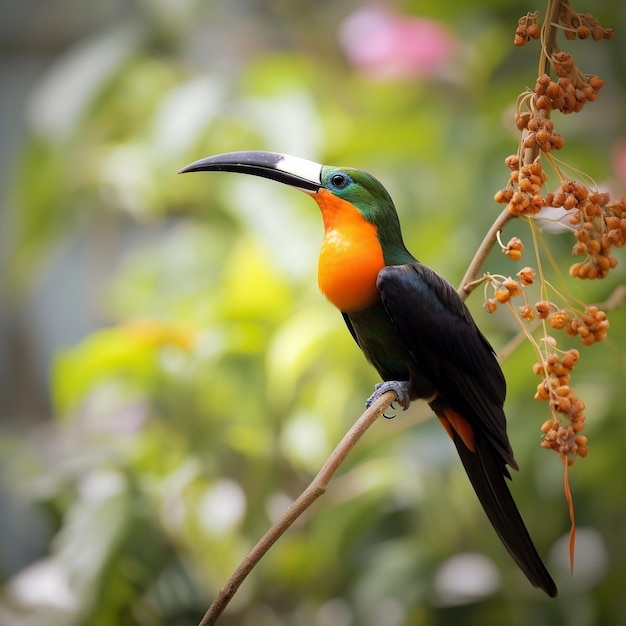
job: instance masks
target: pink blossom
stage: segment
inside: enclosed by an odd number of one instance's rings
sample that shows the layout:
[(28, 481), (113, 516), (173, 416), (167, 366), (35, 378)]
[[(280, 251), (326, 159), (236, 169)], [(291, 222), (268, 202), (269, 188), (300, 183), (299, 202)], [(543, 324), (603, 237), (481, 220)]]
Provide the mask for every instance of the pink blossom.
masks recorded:
[(358, 11), (347, 18), (340, 28), (339, 37), (340, 43), (348, 59), (355, 68), (367, 75), (380, 78), (425, 78), (434, 76), (440, 73), (455, 51), (457, 41), (439, 22), (426, 18), (397, 15), (381, 8), (368, 7)]

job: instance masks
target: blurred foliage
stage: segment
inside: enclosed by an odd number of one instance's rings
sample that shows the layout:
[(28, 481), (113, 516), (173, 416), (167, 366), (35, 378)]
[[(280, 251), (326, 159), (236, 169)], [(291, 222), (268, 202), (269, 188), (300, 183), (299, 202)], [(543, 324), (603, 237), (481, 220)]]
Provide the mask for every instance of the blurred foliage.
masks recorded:
[[(96, 328), (58, 353), (50, 369), (51, 414), (26, 425), (11, 419), (1, 431), (0, 569), (5, 585), (0, 605), (0, 624), (188, 626), (196, 624), (223, 582), (274, 519), (305, 486), (361, 409), (377, 378), (356, 349), (339, 316), (317, 293), (315, 271), (322, 224), (309, 198), (266, 181), (223, 175), (175, 177), (176, 170), (199, 157), (237, 149), (269, 149), (366, 169), (384, 181), (398, 207), (408, 248), (452, 282), (458, 282), (481, 237), (500, 210), (492, 198), (509, 177), (503, 160), (518, 144), (511, 113), (518, 93), (534, 83), (538, 48), (513, 49), (512, 39), (518, 16), (541, 7), (520, 2), (397, 2), (395, 11), (437, 19), (459, 44), (452, 58), (432, 76), (379, 78), (354, 70), (338, 43), (342, 22), (363, 5), (357, 2), (162, 2), (146, 0), (116, 11), (99, 31), (87, 31), (53, 61), (33, 90), (24, 109), (29, 131), (16, 164), (5, 206), (11, 211), (4, 298), (14, 308), (45, 281), (60, 249), (79, 239), (85, 255), (70, 261), (75, 268), (87, 259), (82, 293), (95, 311)], [(570, 475), (580, 533), (576, 569), (570, 577), (563, 535), (570, 530), (559, 459), (539, 448), (539, 429), (548, 409), (534, 401), (533, 354), (524, 346), (507, 361), (509, 431), (521, 469), (511, 487), (538, 547), (555, 576), (562, 595), (552, 602), (530, 587), (490, 530), (444, 431), (432, 420), (417, 426), (406, 416), (375, 425), (311, 513), (275, 546), (248, 579), (220, 623), (247, 625), (419, 626), (423, 624), (621, 624), (626, 618), (621, 582), (626, 574), (621, 445), (626, 437), (621, 391), (624, 375), (625, 315), (613, 310), (609, 340), (584, 351), (573, 382), (586, 402), (591, 453)], [(613, 149), (626, 130), (624, 116), (626, 14), (621, 4), (606, 1), (576, 8), (591, 11), (619, 33), (614, 42), (571, 42), (585, 56), (581, 67), (608, 80), (599, 100), (574, 119), (560, 121), (568, 163), (623, 193), (624, 181), (611, 169)], [(445, 566), (464, 553), (473, 553), (473, 568), (485, 563), (494, 588), (482, 595), (443, 594)], [(496, 347), (516, 332), (504, 313), (487, 318), (475, 296), (468, 303)], [(604, 299), (621, 280), (620, 271), (608, 281), (572, 287), (588, 301)], [(515, 274), (518, 266), (497, 253), (488, 263), (489, 270)], [(550, 244), (567, 268), (570, 240), (552, 236)], [(49, 311), (63, 307), (63, 282), (57, 283)], [(527, 236), (523, 223), (513, 223), (510, 235)]]

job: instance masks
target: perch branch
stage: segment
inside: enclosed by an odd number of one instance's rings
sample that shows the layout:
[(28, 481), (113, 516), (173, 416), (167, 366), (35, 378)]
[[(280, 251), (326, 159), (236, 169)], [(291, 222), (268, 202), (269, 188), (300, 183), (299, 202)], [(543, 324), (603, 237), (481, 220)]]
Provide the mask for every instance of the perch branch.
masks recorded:
[(205, 614), (198, 626), (210, 626), (214, 625), (247, 576), (272, 546), (288, 529), (326, 490), (327, 486), (333, 475), (359, 440), (367, 430), (385, 411), (396, 397), (395, 392), (389, 391), (376, 400), (356, 421), (337, 446), (312, 482), (272, 526), (244, 559), (221, 589), (218, 595)]

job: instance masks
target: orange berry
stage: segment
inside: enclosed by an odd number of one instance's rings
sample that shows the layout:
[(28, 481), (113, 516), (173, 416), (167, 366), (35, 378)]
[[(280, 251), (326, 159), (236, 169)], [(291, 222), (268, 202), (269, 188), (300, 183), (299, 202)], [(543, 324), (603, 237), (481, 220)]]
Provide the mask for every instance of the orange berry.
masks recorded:
[(511, 295), (508, 289), (499, 287), (495, 290), (494, 295), (495, 299), (500, 303), (503, 304), (507, 303), (510, 299)]
[(530, 149), (534, 148), (537, 144), (537, 138), (536, 133), (532, 132), (525, 138), (524, 143), (523, 142), (524, 148)]
[(512, 237), (507, 244), (507, 248), (522, 251), (524, 248), (523, 242), (517, 237)]
[(522, 285), (527, 286), (532, 285), (536, 274), (535, 270), (531, 267), (528, 266), (523, 268), (516, 274), (520, 279)]
[(550, 110), (552, 109), (552, 104), (550, 98), (545, 94), (538, 97), (535, 103), (535, 106), (537, 109)]
[(511, 188), (506, 188), (498, 191), (494, 196), (494, 200), (498, 203), (508, 203), (511, 199), (513, 193)]
[(547, 400), (549, 397), (549, 393), (546, 386), (546, 383), (543, 381), (537, 385), (536, 392), (534, 399), (539, 400)]
[(553, 402), (553, 408), (557, 411), (561, 413), (568, 414), (571, 409), (571, 403), (567, 397), (560, 397)]
[(497, 309), (497, 302), (495, 299), (491, 298), (485, 301), (483, 305), (484, 309), (489, 313), (494, 313)]
[(594, 337), (596, 341), (602, 341), (606, 338), (607, 334), (607, 330), (599, 330), (594, 333)]
[(523, 46), (527, 43), (528, 39), (526, 34), (526, 30), (519, 27), (514, 36), (514, 45), (519, 47)]
[(517, 154), (513, 154), (508, 156), (505, 158), (505, 163), (510, 169), (515, 171), (519, 169), (519, 158)]
[(594, 334), (590, 334), (586, 336), (581, 336), (581, 341), (583, 345), (590, 346), (594, 344), (596, 340)]
[(547, 301), (540, 301), (535, 304), (535, 308), (537, 312), (540, 319), (546, 319), (548, 316), (552, 307), (551, 303)]
[(591, 87), (595, 90), (599, 90), (605, 83), (605, 81), (599, 77), (595, 75), (594, 75), (590, 77), (588, 82)]
[(570, 320), (570, 318), (567, 312), (563, 310), (559, 310), (551, 314), (549, 318), (549, 322), (551, 327), (555, 329), (563, 329)]
[(584, 263), (580, 262), (574, 264), (570, 266), (569, 271), (569, 275), (572, 277), (576, 277), (580, 276), (580, 271)]
[(598, 26), (597, 26), (592, 29), (591, 33), (594, 40), (598, 41), (604, 38), (604, 29)]
[(538, 143), (541, 144), (549, 142), (551, 135), (550, 131), (546, 128), (542, 128), (537, 132), (536, 137)]
[(550, 142), (551, 144), (554, 149), (558, 150), (564, 147), (565, 141), (563, 137), (559, 134), (555, 132), (551, 135)]
[(522, 290), (519, 284), (515, 280), (511, 278), (504, 279), (503, 285), (509, 292), (511, 297), (517, 297), (522, 294)]
[(571, 392), (571, 388), (567, 385), (559, 385), (555, 390), (556, 395), (561, 397), (565, 397), (569, 396)]
[(530, 112), (525, 112), (521, 113), (515, 113), (515, 122), (518, 129), (522, 130), (527, 127), (530, 119)]
[(554, 375), (558, 377), (558, 381), (560, 385), (567, 385), (569, 378), (569, 372), (567, 368), (561, 363), (557, 364), (553, 371)]

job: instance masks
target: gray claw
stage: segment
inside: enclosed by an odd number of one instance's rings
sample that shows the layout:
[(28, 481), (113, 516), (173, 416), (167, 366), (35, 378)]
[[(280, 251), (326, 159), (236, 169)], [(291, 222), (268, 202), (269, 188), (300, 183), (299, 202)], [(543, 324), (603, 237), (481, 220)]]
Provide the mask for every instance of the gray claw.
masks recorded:
[[(397, 404), (405, 410), (410, 406), (410, 400), (408, 394), (408, 381), (386, 381), (376, 384), (374, 393), (370, 396), (366, 402), (366, 407), (368, 408), (379, 398), (388, 391), (394, 391), (397, 396), (396, 400), (390, 405), (393, 410), (397, 410), (392, 405)], [(395, 417), (395, 413), (392, 415), (382, 414), (389, 419)]]

